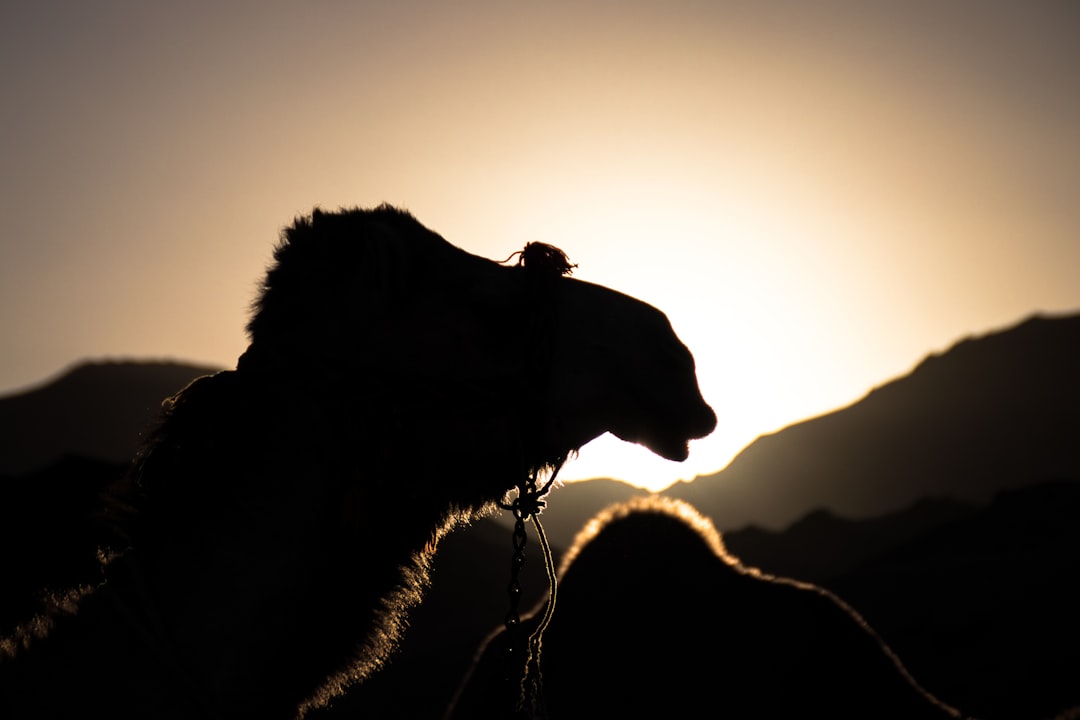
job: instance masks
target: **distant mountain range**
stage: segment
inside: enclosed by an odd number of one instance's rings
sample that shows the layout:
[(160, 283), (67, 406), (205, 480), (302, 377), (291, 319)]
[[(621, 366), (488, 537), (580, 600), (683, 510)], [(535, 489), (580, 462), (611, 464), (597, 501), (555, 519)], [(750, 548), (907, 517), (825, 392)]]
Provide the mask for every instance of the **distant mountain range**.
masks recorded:
[(170, 362), (125, 362), (86, 362), (76, 365), (55, 379), (34, 389), (0, 398), (0, 474), (17, 474), (43, 469), (64, 456), (79, 456), (103, 461), (124, 463), (131, 459), (143, 431), (156, 415), (163, 399), (175, 393), (196, 377), (215, 372), (220, 368)]
[(1080, 315), (1061, 317), (1035, 316), (1007, 330), (961, 341), (945, 352), (926, 359), (909, 374), (879, 387), (853, 405), (761, 437), (745, 449), (723, 471), (670, 487), (666, 493), (692, 503), (724, 530), (755, 524), (779, 530), (815, 509), (824, 508), (848, 518), (870, 517), (902, 509), (921, 497), (949, 497), (966, 502), (985, 503), (1000, 490), (1053, 479), (1080, 479)]

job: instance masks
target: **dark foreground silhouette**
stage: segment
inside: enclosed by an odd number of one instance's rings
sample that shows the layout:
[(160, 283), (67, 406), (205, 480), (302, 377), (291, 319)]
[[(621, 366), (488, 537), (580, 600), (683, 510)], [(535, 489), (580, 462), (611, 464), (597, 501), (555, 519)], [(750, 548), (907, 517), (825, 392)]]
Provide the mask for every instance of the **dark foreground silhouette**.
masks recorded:
[(531, 474), (556, 467), (578, 447), (606, 430), (673, 460), (686, 458), (688, 440), (711, 433), (716, 418), (698, 392), (692, 358), (658, 310), (615, 291), (564, 277), (565, 264), (528, 262), (506, 266), (468, 254), (426, 229), (407, 213), (386, 207), (337, 213), (314, 212), (285, 231), (248, 326), (251, 343), (234, 370), (198, 379), (166, 403), (163, 416), (115, 492), (107, 513), (117, 532), (109, 544), (112, 554), (97, 581), (56, 595), (36, 618), (23, 624), (0, 644), (0, 716), (7, 718), (292, 717), (374, 673), (391, 657), (406, 612), (425, 592), (429, 561), (441, 535), (500, 501)]
[[(685, 502), (646, 496), (610, 508), (587, 525), (563, 561), (554, 615), (541, 640), (542, 707), (553, 718), (644, 717), (695, 717), (770, 718), (807, 717), (911, 720), (960, 717), (960, 713), (919, 686), (900, 661), (859, 615), (834, 595), (814, 585), (772, 576), (744, 566), (727, 553), (713, 525)], [(447, 718), (511, 718), (521, 695), (520, 671), (507, 660), (508, 632), (502, 629), (490, 638), (463, 684)], [(523, 625), (534, 631), (546, 606), (544, 602)]]

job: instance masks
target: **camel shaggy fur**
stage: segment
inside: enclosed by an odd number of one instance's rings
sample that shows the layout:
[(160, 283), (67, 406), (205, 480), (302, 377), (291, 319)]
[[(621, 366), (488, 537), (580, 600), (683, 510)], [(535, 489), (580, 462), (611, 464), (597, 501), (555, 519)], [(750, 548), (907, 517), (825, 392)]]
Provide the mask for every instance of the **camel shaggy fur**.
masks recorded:
[(660, 311), (628, 296), (565, 276), (569, 264), (526, 260), (509, 266), (466, 253), (424, 227), (408, 212), (384, 205), (371, 210), (317, 211), (286, 228), (261, 288), (248, 329), (250, 343), (235, 369), (199, 379), (168, 400), (107, 512), (117, 536), (96, 586), (76, 588), (2, 643), (0, 714), (4, 718), (92, 716), (119, 718), (293, 718), (374, 673), (390, 659), (407, 610), (423, 596), (430, 559), (445, 532), (491, 509), (530, 474), (556, 467), (590, 439), (608, 431), (671, 459), (685, 459), (689, 440), (710, 433), (716, 418), (698, 391), (693, 360)]
[[(605, 510), (583, 529), (561, 563), (555, 614), (542, 637), (540, 659), (542, 708), (551, 718), (643, 717), (792, 718), (929, 720), (960, 717), (960, 713), (918, 685), (892, 651), (850, 606), (828, 591), (806, 583), (768, 575), (744, 565), (727, 552), (713, 524), (687, 503), (659, 496), (642, 496)], [(489, 638), (459, 690), (446, 720), (511, 718), (521, 698), (521, 673), (507, 663), (508, 632), (501, 629)], [(523, 623), (522, 639), (536, 628), (546, 606), (546, 600)]]

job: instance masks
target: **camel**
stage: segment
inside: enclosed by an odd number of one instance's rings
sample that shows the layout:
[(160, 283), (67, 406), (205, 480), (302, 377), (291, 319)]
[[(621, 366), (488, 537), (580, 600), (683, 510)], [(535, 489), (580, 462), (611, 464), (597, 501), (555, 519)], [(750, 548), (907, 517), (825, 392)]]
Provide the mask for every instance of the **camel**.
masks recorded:
[[(522, 675), (506, 659), (512, 635), (503, 627), (487, 638), (456, 694), (444, 720), (527, 717), (530, 713), (569, 720), (603, 717), (708, 717), (755, 718), (824, 717), (842, 719), (930, 720), (960, 717), (960, 712), (919, 685), (892, 651), (856, 611), (831, 592), (813, 585), (767, 574), (743, 564), (728, 552), (711, 521), (686, 502), (657, 495), (640, 496), (608, 508), (586, 524), (561, 562), (555, 611), (539, 645), (539, 680), (531, 703), (524, 704)], [(545, 599), (522, 622), (519, 644), (539, 626), (549, 606)]]
[(104, 511), (117, 541), (104, 551), (100, 582), (59, 593), (38, 617), (0, 642), (0, 716), (44, 718), (98, 715), (114, 718), (292, 718), (301, 716), (375, 673), (391, 659), (410, 607), (421, 601), (439, 539), (553, 472), (587, 442), (607, 431), (674, 461), (687, 458), (689, 441), (712, 432), (717, 419), (699, 391), (692, 355), (676, 336), (663, 312), (636, 299), (568, 276), (573, 266), (552, 246), (530, 243), (514, 263), (477, 257), (447, 242), (403, 209), (386, 206), (314, 212), (284, 229), (255, 301), (247, 330), (250, 343), (234, 369), (200, 378), (169, 399)]

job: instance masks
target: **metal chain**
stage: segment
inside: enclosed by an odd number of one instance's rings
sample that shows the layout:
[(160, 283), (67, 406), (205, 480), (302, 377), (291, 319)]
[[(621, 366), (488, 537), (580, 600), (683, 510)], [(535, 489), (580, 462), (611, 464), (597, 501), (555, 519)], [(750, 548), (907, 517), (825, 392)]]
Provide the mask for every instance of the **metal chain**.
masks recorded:
[[(515, 519), (512, 541), (514, 550), (511, 560), (511, 579), (508, 585), (510, 607), (505, 620), (507, 635), (507, 672), (519, 673), (515, 678), (507, 674), (506, 681), (520, 680), (520, 689), (517, 712), (531, 718), (543, 717), (540, 668), (539, 663), (542, 634), (549, 624), (556, 601), (557, 581), (551, 549), (539, 519), (540, 514), (546, 503), (541, 499), (551, 487), (562, 464), (562, 458), (554, 467), (551, 476), (542, 488), (537, 489), (536, 472), (530, 473), (518, 488), (518, 496), (506, 508), (511, 511)], [(522, 593), (520, 571), (524, 567), (527, 538), (525, 522), (531, 519), (535, 527), (543, 554), (549, 586), (549, 594), (543, 616), (526, 643), (523, 638), (519, 607)]]
[[(508, 632), (517, 634), (520, 627), (520, 617), (519, 610), (522, 591), (520, 580), (520, 572), (525, 563), (525, 549), (527, 542), (527, 534), (525, 528), (525, 517), (521, 509), (519, 489), (519, 495), (509, 507), (515, 519), (514, 529), (512, 534), (513, 552), (511, 559), (511, 577), (508, 587), (508, 594), (510, 602), (510, 609), (504, 621)], [(509, 649), (512, 653), (517, 650), (516, 644), (512, 642)]]

